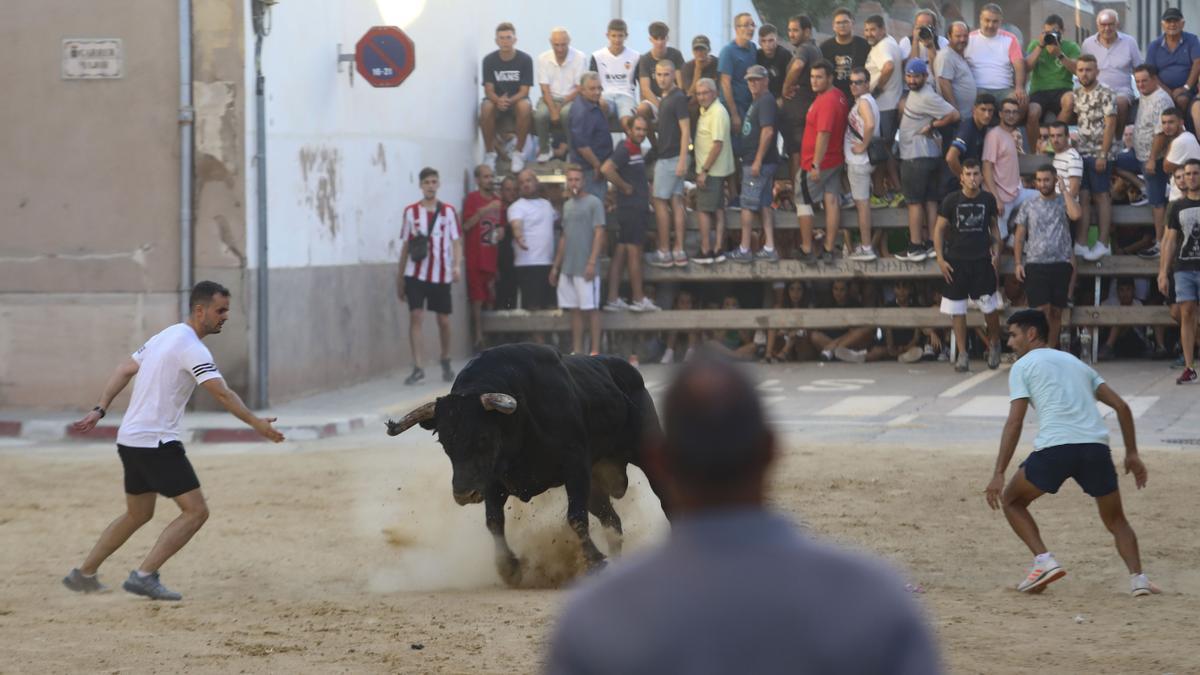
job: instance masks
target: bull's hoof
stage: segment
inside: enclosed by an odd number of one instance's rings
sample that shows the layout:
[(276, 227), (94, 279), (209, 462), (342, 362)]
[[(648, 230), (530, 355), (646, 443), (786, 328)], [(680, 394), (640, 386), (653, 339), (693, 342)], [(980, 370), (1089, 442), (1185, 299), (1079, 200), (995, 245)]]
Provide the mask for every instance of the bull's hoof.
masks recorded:
[(603, 556), (587, 560), (587, 570), (589, 574), (597, 573), (605, 568), (609, 561)]
[(520, 562), (514, 555), (507, 556), (498, 556), (496, 559), (497, 571), (503, 582), (510, 587), (518, 587), (521, 581), (522, 573)]

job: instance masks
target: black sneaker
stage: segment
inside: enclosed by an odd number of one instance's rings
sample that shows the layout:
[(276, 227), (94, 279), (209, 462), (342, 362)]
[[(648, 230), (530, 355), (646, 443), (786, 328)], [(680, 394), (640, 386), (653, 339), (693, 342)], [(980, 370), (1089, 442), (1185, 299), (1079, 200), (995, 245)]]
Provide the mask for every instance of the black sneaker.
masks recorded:
[(700, 251), (697, 255), (692, 258), (692, 262), (703, 265), (714, 264), (714, 257), (713, 253), (709, 252)]
[(802, 249), (798, 247), (796, 254), (796, 259), (805, 266), (815, 266), (818, 261), (818, 254), (814, 251), (806, 252)]
[(441, 360), (443, 382), (453, 382), (455, 374), (451, 367), (451, 363), (449, 359)]
[(899, 252), (894, 256), (898, 259), (909, 262), (923, 262), (929, 256), (923, 244), (909, 244), (907, 251)]
[(425, 376), (423, 369), (419, 368), (414, 368), (413, 372), (404, 381), (404, 385), (413, 385), (422, 381)]

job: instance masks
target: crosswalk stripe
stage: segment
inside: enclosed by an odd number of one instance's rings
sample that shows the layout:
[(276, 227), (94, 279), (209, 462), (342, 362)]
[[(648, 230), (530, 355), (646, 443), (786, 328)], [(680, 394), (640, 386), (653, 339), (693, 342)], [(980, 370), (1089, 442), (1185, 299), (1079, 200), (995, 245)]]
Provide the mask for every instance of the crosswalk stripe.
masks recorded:
[[(1157, 396), (1133, 396), (1125, 398), (1126, 403), (1130, 406), (1134, 419), (1140, 418), (1160, 398)], [(1103, 403), (1097, 402), (1097, 407), (1102, 416), (1115, 418), (1115, 411)]]
[(910, 399), (910, 396), (889, 395), (881, 395), (865, 396), (849, 396), (815, 413), (822, 416), (859, 417), (863, 417), (880, 415)]
[(887, 422), (885, 426), (894, 427), (903, 426), (910, 423), (917, 418), (917, 414), (908, 414), (899, 416)]
[(950, 412), (948, 416), (957, 417), (1007, 417), (1009, 409), (1009, 397), (1005, 395), (982, 395), (973, 397), (968, 401)]
[(964, 392), (976, 386), (1010, 368), (1011, 364), (1003, 364), (998, 370), (988, 370), (977, 374), (951, 387), (939, 394), (939, 398), (944, 398), (955, 397)]
[(757, 388), (759, 392), (779, 393), (783, 391), (783, 389), (780, 385), (780, 380), (776, 379), (767, 379), (758, 384)]

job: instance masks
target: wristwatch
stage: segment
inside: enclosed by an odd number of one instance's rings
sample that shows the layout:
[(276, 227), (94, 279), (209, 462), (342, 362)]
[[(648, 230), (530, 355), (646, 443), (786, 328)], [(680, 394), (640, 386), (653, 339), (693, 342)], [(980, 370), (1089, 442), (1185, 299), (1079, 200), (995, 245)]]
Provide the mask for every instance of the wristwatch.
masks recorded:
[(95, 406), (92, 410), (92, 412), (99, 412), (102, 420), (106, 415), (106, 410), (100, 406)]

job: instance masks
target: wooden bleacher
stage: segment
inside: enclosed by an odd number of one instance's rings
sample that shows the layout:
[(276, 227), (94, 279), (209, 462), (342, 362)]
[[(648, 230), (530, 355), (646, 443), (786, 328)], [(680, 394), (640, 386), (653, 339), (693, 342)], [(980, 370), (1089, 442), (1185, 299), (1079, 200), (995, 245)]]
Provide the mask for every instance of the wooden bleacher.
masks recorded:
[[(835, 328), (867, 325), (885, 327), (948, 327), (951, 319), (934, 308), (801, 309), (761, 309), (666, 311), (639, 314), (630, 312), (604, 313), (603, 326), (608, 331), (651, 331), (711, 329), (750, 329)], [(644, 280), (653, 283), (816, 281), (843, 279), (940, 279), (940, 273), (934, 259), (915, 264), (892, 258), (881, 258), (873, 262), (855, 262), (841, 258), (809, 267), (795, 260), (741, 264), (729, 262), (705, 266), (692, 263), (685, 267), (659, 268), (643, 264)], [(1173, 323), (1166, 306), (1124, 307), (1079, 306), (1064, 313), (1064, 324), (1077, 326), (1160, 325)], [(514, 310), (483, 312), (483, 331), (491, 333), (513, 333), (569, 330), (569, 317), (557, 310), (533, 312)], [(1111, 256), (1095, 262), (1077, 261), (1078, 276), (1094, 279), (1097, 300), (1102, 277), (1156, 277), (1159, 261), (1130, 256)], [(1113, 225), (1153, 227), (1149, 206), (1114, 206)], [(908, 228), (906, 208), (872, 209), (872, 228), (878, 229)], [(549, 184), (563, 183), (562, 162), (538, 167), (541, 182)], [(797, 217), (791, 211), (775, 210), (775, 228), (781, 230), (798, 229)], [(1021, 173), (1030, 175), (1040, 165), (1051, 163), (1048, 156), (1022, 156)], [(841, 224), (843, 230), (857, 231), (855, 209), (843, 209)], [(726, 212), (727, 231), (736, 231), (740, 225), (740, 211), (731, 209)], [(1012, 273), (1015, 263), (1010, 255), (1001, 259), (1001, 274)], [(973, 311), (968, 314), (968, 325), (983, 325), (983, 315)], [(688, 212), (688, 230), (696, 230), (695, 213)], [(604, 259), (598, 272), (604, 280), (608, 261)], [(816, 229), (823, 229), (823, 219), (818, 213)]]

